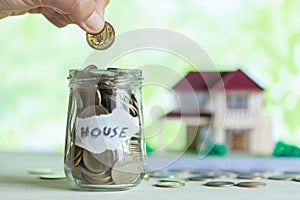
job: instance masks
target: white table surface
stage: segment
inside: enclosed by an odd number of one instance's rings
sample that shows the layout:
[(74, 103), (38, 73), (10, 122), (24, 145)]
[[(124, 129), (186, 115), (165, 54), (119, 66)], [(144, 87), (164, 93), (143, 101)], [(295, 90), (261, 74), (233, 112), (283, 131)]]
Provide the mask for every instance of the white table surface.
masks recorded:
[[(151, 179), (148, 181), (144, 181), (135, 189), (129, 191), (115, 192), (92, 192), (76, 191), (71, 188), (66, 180), (42, 180), (37, 176), (28, 173), (28, 170), (34, 168), (50, 168), (61, 172), (63, 168), (63, 155), (16, 153), (0, 153), (0, 199), (3, 200), (24, 200), (28, 199), (33, 200), (57, 200), (61, 199), (66, 200), (101, 200), (112, 199), (157, 200), (161, 199), (166, 200), (182, 199), (209, 200), (221, 199), (240, 200), (257, 200), (261, 199), (266, 200), (280, 200), (299, 199), (300, 193), (300, 182), (288, 181), (276, 181), (264, 179), (263, 181), (267, 183), (266, 187), (257, 189), (233, 187), (227, 188), (212, 188), (203, 186), (201, 182), (188, 182), (184, 188), (172, 188), (168, 189), (153, 187), (157, 180)], [(296, 170), (300, 171), (300, 159), (242, 158), (208, 158), (201, 160), (189, 157), (180, 159), (168, 168), (179, 169), (185, 168), (188, 169), (197, 169), (199, 168), (206, 169), (273, 169), (281, 171), (288, 170)], [(155, 168), (155, 166), (160, 165), (168, 160), (168, 158), (149, 158), (149, 167)], [(235, 179), (225, 179), (237, 182), (242, 180)]]

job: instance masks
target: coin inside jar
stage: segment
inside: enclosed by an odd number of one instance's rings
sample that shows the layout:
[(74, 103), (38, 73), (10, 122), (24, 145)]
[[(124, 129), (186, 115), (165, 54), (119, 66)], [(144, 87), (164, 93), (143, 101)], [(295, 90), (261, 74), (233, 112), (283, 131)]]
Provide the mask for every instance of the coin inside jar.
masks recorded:
[(84, 150), (83, 153), (83, 161), (87, 169), (89, 169), (91, 172), (96, 173), (100, 173), (107, 170), (108, 168), (107, 166), (100, 162), (93, 156), (92, 156), (90, 152), (86, 150)]
[(139, 160), (136, 160), (132, 158), (131, 159), (123, 160), (116, 161), (112, 169), (112, 171), (111, 173), (113, 181), (117, 184), (132, 184), (136, 182), (140, 176), (140, 174), (144, 171), (143, 167), (143, 163)]
[(104, 50), (108, 48), (113, 44), (115, 37), (115, 33), (114, 29), (110, 23), (106, 22), (105, 21), (105, 25), (101, 32), (97, 34), (93, 34), (87, 33), (86, 35), (86, 39), (89, 45), (93, 48), (97, 50)]
[(103, 106), (99, 105), (95, 106), (97, 105), (93, 106), (89, 106), (84, 109), (79, 115), (80, 117), (85, 118), (97, 115), (106, 114), (108, 114), (107, 108), (106, 110)]

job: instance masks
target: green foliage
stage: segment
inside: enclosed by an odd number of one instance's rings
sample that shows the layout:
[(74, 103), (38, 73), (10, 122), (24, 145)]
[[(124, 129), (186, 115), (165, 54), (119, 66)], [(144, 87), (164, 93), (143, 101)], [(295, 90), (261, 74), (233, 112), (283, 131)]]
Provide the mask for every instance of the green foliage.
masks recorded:
[(296, 147), (297, 146), (287, 144), (281, 141), (278, 141), (276, 145), (273, 152), (273, 156), (278, 157), (300, 157), (300, 148)]
[[(170, 29), (185, 35), (202, 46), (220, 69), (230, 70), (241, 64), (267, 85), (266, 96), (266, 106), (271, 115), (276, 116), (275, 124), (279, 124), (285, 128), (286, 133), (276, 128), (277, 134), (284, 139), (287, 135), (298, 134), (299, 127), (298, 114), (300, 107), (299, 83), (300, 77), (300, 62), (299, 55), (300, 38), (298, 17), (299, 13), (300, 1), (296, 0), (276, 1), (271, 0), (251, 1), (237, 1), (233, 4), (217, 0), (205, 1), (193, 0), (189, 1), (155, 0), (151, 1), (137, 0), (111, 1), (106, 10), (106, 19), (113, 24), (118, 34), (139, 28), (152, 27)], [(74, 25), (61, 29), (56, 28), (39, 15), (26, 15), (18, 17), (11, 17), (0, 20), (1, 35), (0, 40), (0, 66), (2, 76), (0, 82), (0, 150), (45, 150), (62, 149), (64, 141), (66, 114), (66, 109), (68, 94), (66, 77), (70, 68), (79, 68), (91, 51), (85, 40), (85, 33)], [(136, 50), (131, 57), (117, 63), (119, 66), (128, 67), (156, 63), (170, 66), (182, 73), (186, 73), (188, 68), (184, 62), (174, 56), (154, 55), (149, 53), (140, 57)], [(151, 108), (151, 102), (156, 102), (160, 100), (157, 90), (149, 87), (144, 94), (145, 102), (144, 106), (145, 110)], [(149, 74), (148, 80), (166, 79), (165, 74), (154, 71)], [(156, 120), (145, 117), (146, 121)], [(289, 139), (296, 144), (300, 141)], [(168, 77), (171, 86), (173, 79)]]
[(227, 149), (225, 145), (223, 144), (215, 144), (211, 151), (210, 151), (208, 155), (211, 156), (225, 156), (227, 152)]
[(227, 149), (225, 145), (223, 144), (216, 144), (212, 143), (208, 143), (204, 145), (204, 148), (199, 151), (199, 155), (202, 156), (208, 155), (209, 156), (226, 156), (227, 152)]

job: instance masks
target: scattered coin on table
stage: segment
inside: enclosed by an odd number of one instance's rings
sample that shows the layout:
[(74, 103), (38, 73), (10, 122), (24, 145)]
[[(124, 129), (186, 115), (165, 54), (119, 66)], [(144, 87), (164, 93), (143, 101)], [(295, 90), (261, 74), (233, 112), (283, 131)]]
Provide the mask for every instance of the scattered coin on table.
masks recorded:
[(35, 169), (30, 169), (27, 171), (31, 174), (38, 175), (49, 174), (53, 174), (54, 172), (54, 170), (53, 169), (43, 168), (37, 168)]
[(293, 181), (300, 182), (300, 177), (297, 177), (293, 179)]
[(235, 185), (235, 183), (230, 181), (212, 181), (208, 182), (202, 185), (205, 185), (203, 186), (216, 187), (230, 187)]
[(64, 179), (67, 177), (65, 175), (62, 171), (61, 173), (57, 173), (49, 174), (41, 175), (40, 178), (43, 179), (49, 179), (53, 180)]
[(287, 174), (280, 174), (282, 175), (278, 175), (270, 176), (269, 179), (274, 180), (292, 180), (296, 177), (295, 176)]
[(240, 182), (235, 185), (239, 187), (254, 188), (258, 188), (265, 187), (267, 184), (264, 182)]
[(197, 176), (189, 177), (188, 180), (193, 181), (209, 181), (217, 178), (214, 176), (204, 175), (200, 175), (202, 176)]
[(263, 177), (259, 175), (249, 174), (239, 174), (237, 177), (237, 179), (254, 179), (252, 180), (256, 179), (255, 180), (259, 179), (263, 179)]
[(177, 188), (184, 187), (185, 185), (185, 183), (181, 182), (158, 182), (160, 183), (156, 183), (154, 186), (158, 187), (167, 188)]
[(185, 183), (187, 180), (184, 178), (164, 178), (159, 181), (161, 182), (181, 182)]

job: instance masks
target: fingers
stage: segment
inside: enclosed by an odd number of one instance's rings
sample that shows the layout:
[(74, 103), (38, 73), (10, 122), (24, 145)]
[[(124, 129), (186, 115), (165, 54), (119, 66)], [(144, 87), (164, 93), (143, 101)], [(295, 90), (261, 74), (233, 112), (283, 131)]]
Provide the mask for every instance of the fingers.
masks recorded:
[(73, 22), (64, 14), (63, 14), (56, 10), (51, 8), (44, 7), (40, 9), (34, 9), (30, 11), (33, 12), (40, 12), (52, 23), (58, 27), (63, 27)]
[(74, 23), (78, 24), (81, 28), (87, 32), (92, 33), (99, 33), (103, 28), (105, 23), (104, 18), (104, 10), (106, 6), (109, 2), (109, 0), (0, 0), (0, 19), (10, 15), (21, 14), (26, 12), (35, 13), (41, 13), (52, 23), (59, 27), (62, 27), (70, 23)]
[(66, 0), (62, 1), (44, 0), (45, 4), (49, 6), (57, 8), (68, 16), (74, 23), (78, 24), (81, 28), (87, 32), (92, 33), (97, 33), (101, 31), (103, 29), (104, 25), (104, 9), (107, 4), (110, 0)]

